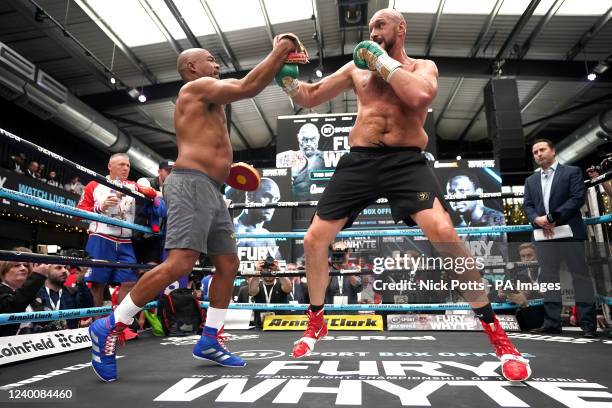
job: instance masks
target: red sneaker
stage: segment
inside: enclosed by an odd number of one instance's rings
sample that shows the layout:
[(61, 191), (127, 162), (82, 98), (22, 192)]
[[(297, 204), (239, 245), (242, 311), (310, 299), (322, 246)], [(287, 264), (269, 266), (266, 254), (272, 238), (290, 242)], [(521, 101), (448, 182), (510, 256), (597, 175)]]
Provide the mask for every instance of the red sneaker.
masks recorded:
[(292, 352), (292, 357), (297, 358), (304, 357), (311, 353), (314, 348), (314, 344), (320, 339), (324, 337), (328, 332), (327, 326), (324, 320), (324, 313), (323, 309), (315, 313), (309, 309), (307, 313), (309, 320), (307, 328), (302, 338), (295, 342)]
[(128, 341), (139, 338), (139, 336), (137, 332), (133, 331), (130, 327), (126, 327), (123, 331), (123, 333), (125, 341)]
[(502, 373), (505, 378), (510, 381), (523, 381), (529, 378), (531, 374), (531, 370), (529, 364), (529, 360), (523, 358), (520, 352), (516, 349), (507, 336), (507, 334), (501, 326), (496, 316), (494, 322), (490, 324), (481, 321), (484, 330), (494, 348), (497, 355), (502, 360)]

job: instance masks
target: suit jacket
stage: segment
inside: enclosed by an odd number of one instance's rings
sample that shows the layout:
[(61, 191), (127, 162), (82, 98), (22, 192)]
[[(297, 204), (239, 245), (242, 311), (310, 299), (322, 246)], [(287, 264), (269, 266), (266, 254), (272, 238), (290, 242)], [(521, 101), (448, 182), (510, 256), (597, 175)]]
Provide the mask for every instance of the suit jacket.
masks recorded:
[[(558, 164), (552, 182), (549, 201), (549, 211), (557, 221), (555, 225), (569, 225), (572, 231), (574, 239), (586, 240), (586, 230), (580, 211), (585, 201), (585, 188), (581, 169), (577, 167)], [(524, 196), (524, 209), (529, 221), (536, 228), (541, 228), (534, 224), (535, 218), (546, 214), (541, 183), (541, 169), (525, 179)]]
[(326, 291), (325, 299), (325, 303), (329, 304), (333, 304), (334, 296), (347, 296), (349, 304), (357, 304), (357, 293), (362, 292), (362, 284), (360, 283), (356, 286), (351, 285), (350, 280), (348, 276), (342, 276), (342, 293), (340, 293), (340, 288), (338, 283), (338, 279), (336, 276), (332, 276), (330, 282)]

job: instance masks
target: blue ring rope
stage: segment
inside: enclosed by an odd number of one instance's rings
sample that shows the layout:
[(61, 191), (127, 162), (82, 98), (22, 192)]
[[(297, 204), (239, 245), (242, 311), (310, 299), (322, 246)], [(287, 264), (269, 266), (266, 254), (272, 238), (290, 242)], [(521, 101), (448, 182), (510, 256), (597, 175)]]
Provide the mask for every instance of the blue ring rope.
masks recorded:
[[(43, 199), (8, 189), (0, 187), (0, 198), (4, 198), (30, 205), (86, 219), (126, 228), (147, 233), (154, 234), (150, 228), (90, 212), (66, 205)], [(458, 234), (482, 235), (500, 233), (528, 232), (533, 230), (532, 225), (512, 225), (508, 226), (460, 227), (455, 229)], [(342, 231), (337, 236), (343, 238), (368, 236), (375, 237), (398, 236), (424, 236), (423, 232), (418, 228), (363, 231)], [(269, 238), (280, 239), (284, 238), (299, 239), (305, 236), (306, 232), (272, 232), (268, 233), (235, 233), (236, 238), (264, 239)], [(612, 213), (601, 216), (584, 219), (585, 224), (589, 225), (612, 222)]]
[[(12, 324), (28, 322), (49, 321), (90, 317), (111, 314), (112, 307), (97, 307), (91, 308), (18, 313), (6, 314), (0, 314), (0, 325)], [(444, 303), (440, 304), (377, 304), (325, 305), (325, 309), (329, 311), (378, 311), (397, 312), (420, 311), (461, 310), (471, 310), (471, 306), (466, 303)], [(295, 305), (287, 304), (231, 303), (227, 309), (278, 311), (305, 311), (309, 305), (301, 304)], [(511, 303), (491, 303), (493, 309), (500, 310), (517, 309), (518, 305)], [(542, 305), (544, 300), (537, 299), (529, 301), (531, 306)], [(157, 301), (146, 303), (144, 309), (152, 308), (157, 306)], [(201, 301), (201, 307), (209, 308), (209, 302)], [(612, 298), (608, 298), (608, 302), (612, 303)]]
[(152, 232), (151, 228), (135, 224), (105, 216), (48, 200), (43, 199), (19, 192), (1, 187), (0, 190), (0, 198), (4, 198), (26, 204), (81, 218), (104, 223), (147, 233), (152, 234), (157, 234)]
[[(343, 238), (368, 236), (373, 237), (402, 236), (424, 236), (424, 233), (418, 228), (410, 228), (406, 229), (379, 230), (365, 231), (342, 231), (337, 236)], [(458, 234), (481, 235), (485, 234), (498, 233), (531, 232), (534, 228), (530, 225), (511, 225), (507, 226), (466, 227), (454, 228)], [(251, 238), (258, 239), (273, 238), (277, 239), (284, 238), (296, 239), (303, 238), (307, 232), (270, 232), (268, 233), (235, 233), (236, 238)], [(589, 225), (612, 222), (612, 214), (607, 214), (602, 216), (589, 218), (584, 219), (585, 224)]]

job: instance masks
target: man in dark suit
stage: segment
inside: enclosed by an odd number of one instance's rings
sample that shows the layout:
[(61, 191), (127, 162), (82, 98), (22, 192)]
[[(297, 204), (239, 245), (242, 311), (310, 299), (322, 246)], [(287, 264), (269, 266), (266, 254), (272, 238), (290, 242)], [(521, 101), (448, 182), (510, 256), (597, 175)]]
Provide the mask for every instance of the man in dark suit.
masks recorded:
[[(592, 280), (586, 264), (584, 242), (586, 238), (586, 232), (580, 211), (585, 201), (585, 190), (581, 168), (559, 164), (555, 158), (554, 144), (548, 139), (537, 139), (532, 146), (533, 156), (540, 169), (526, 179), (524, 193), (524, 209), (528, 219), (536, 229), (542, 229), (545, 240), (535, 241), (537, 256), (542, 269), (538, 278), (540, 283), (558, 283), (560, 265), (563, 260), (572, 276), (576, 304), (579, 314), (580, 323), (584, 337), (594, 337), (596, 329), (596, 313)], [(544, 293), (545, 320), (542, 326), (531, 331), (536, 334), (549, 333), (561, 333), (561, 290), (549, 290)], [(572, 237), (554, 238), (560, 232), (554, 228), (567, 224), (571, 229)]]
[[(360, 277), (355, 275), (349, 275), (347, 276), (338, 276), (331, 277), (325, 294), (325, 304), (334, 304), (334, 298), (338, 296), (346, 296), (348, 304), (358, 304), (357, 294), (362, 291), (362, 283)], [(348, 263), (349, 251), (347, 244), (343, 241), (339, 241), (332, 244), (331, 248), (330, 271), (339, 271), (343, 269), (352, 269)]]

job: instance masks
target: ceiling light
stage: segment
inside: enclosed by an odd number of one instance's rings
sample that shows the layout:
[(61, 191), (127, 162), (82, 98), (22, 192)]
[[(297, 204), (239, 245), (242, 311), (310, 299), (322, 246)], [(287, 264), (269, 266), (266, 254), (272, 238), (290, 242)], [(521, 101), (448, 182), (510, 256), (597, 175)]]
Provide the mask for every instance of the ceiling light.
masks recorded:
[(110, 83), (114, 85), (115, 83), (116, 85), (116, 79), (113, 77), (110, 78)]
[(133, 98), (134, 99), (139, 98), (137, 97), (141, 94), (140, 93), (136, 88), (131, 88), (128, 92), (129, 96)]
[(323, 72), (321, 68), (317, 68), (315, 72), (315, 73), (318, 78), (322, 78), (323, 74)]
[(138, 101), (142, 103), (145, 103), (147, 100), (146, 96), (144, 94), (140, 94), (138, 97)]
[(600, 61), (597, 65), (593, 70), (593, 72), (600, 75), (606, 72), (609, 68), (609, 67), (608, 63), (604, 61)]
[(594, 73), (590, 73), (587, 75), (587, 79), (590, 81), (594, 81), (597, 77), (598, 76)]

